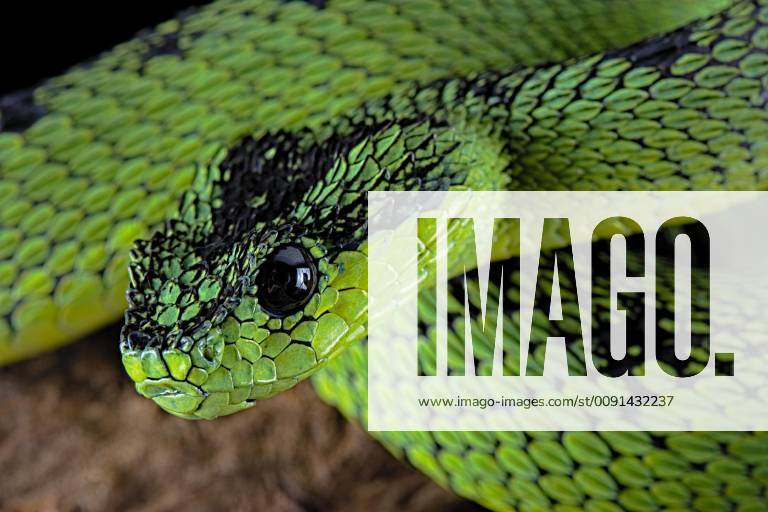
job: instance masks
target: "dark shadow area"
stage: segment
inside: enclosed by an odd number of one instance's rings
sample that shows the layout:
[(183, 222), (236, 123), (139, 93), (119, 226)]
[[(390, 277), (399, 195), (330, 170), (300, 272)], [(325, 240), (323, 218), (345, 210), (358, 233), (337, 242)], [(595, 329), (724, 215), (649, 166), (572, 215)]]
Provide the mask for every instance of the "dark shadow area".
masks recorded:
[(146, 0), (137, 0), (133, 2), (107, 2), (103, 3), (75, 2), (18, 2), (12, 6), (4, 6), (2, 29), (0, 31), (0, 46), (2, 50), (2, 68), (0, 82), (0, 96), (21, 89), (32, 87), (49, 77), (55, 76), (75, 65), (92, 58), (115, 45), (131, 38), (139, 31), (165, 21), (184, 9), (209, 3), (201, 0), (167, 0), (159, 3)]

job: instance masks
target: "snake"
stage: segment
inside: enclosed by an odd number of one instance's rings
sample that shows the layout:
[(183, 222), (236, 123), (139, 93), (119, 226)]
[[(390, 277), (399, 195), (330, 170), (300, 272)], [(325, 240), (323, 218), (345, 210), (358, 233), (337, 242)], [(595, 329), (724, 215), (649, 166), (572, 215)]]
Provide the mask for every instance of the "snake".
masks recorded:
[[(367, 423), (367, 292), (366, 191), (386, 190), (763, 190), (768, 183), (768, 2), (764, 0), (654, 2), (643, 0), (460, 0), (404, 0), (386, 3), (339, 0), (307, 2), (223, 0), (181, 14), (35, 88), (3, 96), (0, 105), (0, 364), (8, 364), (54, 349), (124, 316), (119, 343), (123, 367), (139, 392), (173, 415), (206, 420), (246, 410), (311, 376), (318, 395), (353, 421)], [(768, 499), (768, 437), (762, 432), (437, 432), (371, 432), (387, 449), (443, 486), (490, 509), (531, 511), (766, 510)], [(516, 257), (503, 247), (492, 254), (496, 266)], [(420, 325), (420, 343), (428, 348), (433, 325)], [(435, 364), (427, 349), (423, 365)]]

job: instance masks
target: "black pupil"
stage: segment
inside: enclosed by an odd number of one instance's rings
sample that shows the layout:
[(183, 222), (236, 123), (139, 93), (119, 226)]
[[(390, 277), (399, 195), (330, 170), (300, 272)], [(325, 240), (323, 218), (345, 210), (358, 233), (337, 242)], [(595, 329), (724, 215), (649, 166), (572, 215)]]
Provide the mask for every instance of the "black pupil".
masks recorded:
[(284, 316), (300, 310), (308, 301), (315, 288), (316, 274), (312, 259), (303, 248), (289, 245), (276, 249), (262, 265), (257, 276), (258, 295), (259, 303), (267, 312), (277, 316)]

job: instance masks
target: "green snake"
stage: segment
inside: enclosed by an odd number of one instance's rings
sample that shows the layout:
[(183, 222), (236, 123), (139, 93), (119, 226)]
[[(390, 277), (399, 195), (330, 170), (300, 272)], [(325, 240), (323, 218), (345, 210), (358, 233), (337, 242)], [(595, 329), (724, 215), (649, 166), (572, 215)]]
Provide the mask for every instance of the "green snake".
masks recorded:
[[(764, 189), (768, 181), (768, 3), (764, 0), (689, 2), (612, 1), (408, 1), (386, 4), (347, 0), (316, 4), (241, 1), (221, 2), (179, 16), (33, 90), (0, 100), (0, 363), (12, 362), (66, 343), (126, 313), (120, 342), (123, 364), (138, 391), (174, 415), (209, 419), (247, 409), (312, 375), (318, 393), (349, 417), (365, 423), (367, 270), (365, 191), (376, 190), (745, 190)], [(703, 510), (765, 511), (768, 501), (768, 437), (760, 433), (568, 432), (392, 432), (374, 434), (388, 449), (443, 485), (493, 510)]]

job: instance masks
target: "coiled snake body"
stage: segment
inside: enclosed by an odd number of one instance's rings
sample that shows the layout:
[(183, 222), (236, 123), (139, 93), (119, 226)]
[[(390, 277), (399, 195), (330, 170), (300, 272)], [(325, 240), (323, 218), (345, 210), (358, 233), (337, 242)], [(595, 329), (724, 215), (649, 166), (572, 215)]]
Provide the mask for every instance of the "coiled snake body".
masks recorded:
[[(366, 421), (366, 190), (696, 190), (765, 188), (768, 152), (768, 4), (763, 0), (663, 3), (635, 2), (409, 2), (381, 4), (348, 0), (316, 6), (299, 3), (222, 2), (179, 17), (28, 93), (5, 97), (0, 105), (0, 202), (0, 362), (11, 362), (63, 343), (117, 317), (124, 310), (125, 268), (130, 260), (128, 307), (120, 343), (124, 366), (140, 393), (182, 417), (212, 418), (246, 409), (313, 374), (318, 393), (349, 417)], [(642, 433), (403, 432), (376, 434), (389, 449), (455, 492), (496, 510), (765, 510), (768, 499), (768, 438), (760, 433)]]

